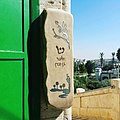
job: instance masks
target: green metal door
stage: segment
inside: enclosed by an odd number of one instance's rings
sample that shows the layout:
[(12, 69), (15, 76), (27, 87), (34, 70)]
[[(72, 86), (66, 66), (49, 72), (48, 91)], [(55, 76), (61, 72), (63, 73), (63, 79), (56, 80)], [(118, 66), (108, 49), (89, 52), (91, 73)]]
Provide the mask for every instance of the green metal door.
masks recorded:
[(0, 120), (28, 120), (28, 86), (27, 75), (28, 71), (27, 62), (27, 36), (29, 24), (29, 0), (0, 0)]

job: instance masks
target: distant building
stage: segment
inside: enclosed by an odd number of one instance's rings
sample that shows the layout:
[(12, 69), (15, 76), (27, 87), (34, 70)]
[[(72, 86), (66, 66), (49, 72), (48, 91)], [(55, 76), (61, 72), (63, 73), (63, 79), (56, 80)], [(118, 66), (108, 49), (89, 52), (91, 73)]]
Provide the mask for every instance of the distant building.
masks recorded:
[(102, 69), (100, 68), (96, 68), (95, 71), (97, 81), (98, 80), (111, 79), (119, 77), (118, 76), (118, 69), (114, 69), (107, 71), (102, 71)]
[(102, 69), (97, 67), (95, 70), (96, 79), (99, 80), (100, 80), (101, 72), (102, 74)]

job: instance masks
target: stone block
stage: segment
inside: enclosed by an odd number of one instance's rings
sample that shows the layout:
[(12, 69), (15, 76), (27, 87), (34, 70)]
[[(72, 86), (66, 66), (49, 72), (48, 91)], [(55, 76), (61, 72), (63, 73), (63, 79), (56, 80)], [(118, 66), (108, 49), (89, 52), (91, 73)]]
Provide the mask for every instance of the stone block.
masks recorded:
[(47, 77), (46, 82), (48, 99), (49, 103), (54, 106), (61, 109), (65, 109), (71, 107), (72, 105), (73, 97), (74, 93), (73, 86), (73, 66), (72, 47), (72, 27), (73, 29), (72, 15), (66, 12), (60, 10), (50, 9), (51, 8), (47, 9), (47, 17), (45, 23), (45, 27), (46, 47), (47, 47), (46, 54), (46, 59), (47, 73)]

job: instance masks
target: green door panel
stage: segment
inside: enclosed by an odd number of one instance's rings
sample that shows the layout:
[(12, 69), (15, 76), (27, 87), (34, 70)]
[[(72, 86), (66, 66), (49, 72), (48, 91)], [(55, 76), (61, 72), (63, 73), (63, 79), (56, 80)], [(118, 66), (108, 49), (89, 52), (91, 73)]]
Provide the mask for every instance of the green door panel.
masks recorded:
[(0, 50), (14, 50), (21, 51), (22, 49), (22, 0), (0, 0)]
[(27, 38), (29, 26), (29, 0), (0, 0), (0, 120), (29, 120), (28, 113), (28, 74), (27, 45)]
[(15, 51), (11, 51), (3, 50), (5, 51), (1, 50), (0, 51), (0, 58), (5, 58), (3, 59), (7, 58), (5, 59), (10, 58), (16, 59), (17, 57), (17, 59), (26, 57), (26, 54), (25, 56), (24, 52)]
[(23, 109), (22, 111), (23, 103), (22, 99), (23, 97), (23, 71), (22, 73), (23, 69), (23, 61), (21, 60), (15, 61), (9, 60), (11, 61), (7, 60), (7, 61), (0, 60), (0, 97), (1, 95), (0, 100), (0, 120), (22, 120), (22, 113)]
[(32, 23), (40, 14), (39, 6), (40, 4), (40, 0), (30, 0), (30, 7), (31, 11), (29, 12), (31, 12), (30, 17), (30, 23)]

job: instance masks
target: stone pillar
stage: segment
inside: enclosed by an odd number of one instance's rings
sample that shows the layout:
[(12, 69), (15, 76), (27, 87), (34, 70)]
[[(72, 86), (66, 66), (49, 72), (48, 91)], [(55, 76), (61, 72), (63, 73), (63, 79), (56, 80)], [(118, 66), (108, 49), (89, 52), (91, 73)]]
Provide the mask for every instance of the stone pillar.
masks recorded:
[[(46, 9), (49, 8), (60, 9), (69, 13), (71, 12), (71, 8), (70, 10), (71, 6), (70, 3), (71, 5), (70, 0), (40, 0), (40, 12), (41, 14), (44, 8)], [(55, 119), (57, 120), (64, 120), (66, 117), (68, 120), (72, 120), (71, 109), (72, 108), (70, 108), (63, 110), (64, 111)], [(50, 111), (50, 114), (53, 114), (53, 111)], [(56, 118), (51, 118), (51, 120), (53, 120)], [(54, 111), (54, 115), (55, 113), (57, 111)], [(47, 117), (47, 114), (46, 115)]]
[(69, 108), (64, 110), (64, 119), (62, 120), (67, 120), (65, 119), (69, 120), (72, 120), (72, 107)]

